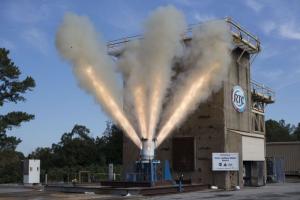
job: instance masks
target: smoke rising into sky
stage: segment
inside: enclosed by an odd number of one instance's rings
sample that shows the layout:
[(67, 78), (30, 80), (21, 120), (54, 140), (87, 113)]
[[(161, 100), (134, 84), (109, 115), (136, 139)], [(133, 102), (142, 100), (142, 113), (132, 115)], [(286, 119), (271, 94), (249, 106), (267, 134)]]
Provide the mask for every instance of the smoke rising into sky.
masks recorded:
[(214, 92), (220, 89), (222, 82), (227, 76), (228, 68), (231, 61), (231, 54), (232, 36), (230, 32), (228, 24), (224, 21), (218, 20), (204, 23), (194, 28), (192, 35), (192, 39), (191, 43), (187, 45), (181, 64), (187, 68), (184, 72), (178, 75), (178, 82), (175, 87), (173, 96), (168, 104), (162, 120), (162, 126), (157, 136), (157, 145), (160, 145), (171, 132), (174, 128), (180, 126), (188, 114), (195, 110), (201, 102), (205, 101), (213, 91)]
[(134, 106), (139, 125), (141, 136), (145, 138), (153, 139), (156, 126), (158, 122), (161, 111), (163, 101), (166, 91), (169, 86), (172, 73), (172, 61), (177, 51), (181, 48), (182, 36), (186, 28), (184, 16), (173, 6), (166, 6), (168, 7), (159, 8), (153, 12), (145, 24), (145, 31), (143, 35), (143, 39), (138, 41), (134, 41), (134, 44), (130, 44), (122, 57), (120, 61), (121, 65), (120, 68), (127, 71), (128, 77), (126, 86), (129, 88), (126, 91), (133, 95), (129, 98)]
[(69, 13), (65, 15), (63, 22), (59, 28), (56, 38), (56, 46), (63, 58), (71, 62), (75, 74), (79, 82), (80, 86), (94, 96), (97, 102), (100, 103), (105, 112), (121, 127), (132, 141), (138, 146), (140, 146), (140, 141), (135, 132), (135, 131), (123, 112), (121, 102), (122, 98), (121, 88), (118, 84), (117, 77), (114, 71), (113, 62), (106, 52), (106, 47), (104, 43), (98, 39), (98, 35), (93, 26), (87, 17), (77, 15)]
[[(89, 20), (85, 17), (69, 13), (65, 15), (64, 20), (57, 33), (56, 46), (63, 58), (71, 62), (75, 74), (79, 81), (81, 87), (94, 96), (97, 101), (115, 123), (117, 123), (137, 146), (141, 147), (141, 138), (146, 138), (150, 140), (157, 138), (157, 145), (161, 144), (171, 133), (173, 129), (181, 124), (184, 120), (199, 104), (207, 99), (212, 92), (216, 92), (221, 86), (223, 81), (226, 76), (231, 59), (230, 52), (232, 39), (229, 28), (225, 21), (216, 21), (208, 22), (194, 28), (191, 43), (184, 44), (183, 38), (186, 27), (185, 19), (182, 13), (172, 6), (167, 6), (156, 9), (145, 22), (143, 38), (128, 43), (116, 64), (122, 75), (124, 86), (120, 86), (112, 59), (108, 56), (105, 44), (98, 39), (98, 35)], [(171, 82), (171, 77), (175, 74), (173, 70), (175, 56), (180, 56), (180, 65), (184, 66), (184, 71), (176, 75), (176, 82)], [(124, 106), (129, 108), (130, 113), (124, 113), (122, 105), (122, 96), (124, 96)], [(164, 109), (162, 107), (167, 98), (169, 100)]]

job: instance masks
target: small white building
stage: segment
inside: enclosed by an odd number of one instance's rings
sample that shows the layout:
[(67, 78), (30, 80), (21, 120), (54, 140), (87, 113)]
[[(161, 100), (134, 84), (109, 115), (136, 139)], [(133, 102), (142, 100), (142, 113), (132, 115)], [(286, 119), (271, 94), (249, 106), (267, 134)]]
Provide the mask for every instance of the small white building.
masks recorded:
[(40, 160), (32, 159), (28, 159), (24, 161), (23, 172), (23, 183), (26, 184), (39, 184), (40, 182)]

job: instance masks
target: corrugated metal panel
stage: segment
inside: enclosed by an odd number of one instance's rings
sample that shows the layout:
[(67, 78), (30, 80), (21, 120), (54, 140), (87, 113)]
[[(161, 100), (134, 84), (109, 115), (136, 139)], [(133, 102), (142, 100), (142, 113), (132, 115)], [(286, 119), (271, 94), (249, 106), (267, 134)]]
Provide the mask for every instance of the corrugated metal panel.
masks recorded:
[(242, 136), (242, 155), (243, 161), (264, 161), (265, 159), (264, 143), (264, 139)]
[(279, 142), (277, 143), (268, 143), (266, 149), (267, 153), (267, 157), (283, 158), (284, 162), (284, 166), (286, 174), (296, 174), (300, 172), (300, 142)]

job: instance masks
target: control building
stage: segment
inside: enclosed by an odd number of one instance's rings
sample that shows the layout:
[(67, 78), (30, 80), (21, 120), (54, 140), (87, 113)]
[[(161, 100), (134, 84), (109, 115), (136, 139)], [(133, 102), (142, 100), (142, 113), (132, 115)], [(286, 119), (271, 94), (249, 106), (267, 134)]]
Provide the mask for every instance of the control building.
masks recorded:
[[(171, 170), (174, 180), (179, 174), (183, 173), (185, 182), (198, 183), (218, 186), (220, 188), (224, 188), (229, 189), (235, 186), (252, 185), (258, 186), (264, 185), (266, 180), (265, 147), (265, 106), (274, 102), (275, 98), (272, 90), (252, 80), (251, 73), (251, 64), (256, 55), (260, 52), (260, 43), (258, 39), (235, 22), (229, 18), (225, 18), (226, 22), (230, 25), (235, 46), (232, 52), (233, 61), (230, 67), (227, 80), (219, 91), (211, 96), (205, 103), (200, 104), (193, 114), (189, 115), (181, 127), (173, 131), (172, 135), (161, 144), (156, 152), (156, 158), (161, 161), (168, 160), (170, 163)], [(226, 153), (238, 153), (238, 171), (212, 171), (212, 153)], [(140, 150), (124, 135), (123, 146), (123, 164), (124, 172), (128, 172), (132, 171), (136, 160), (139, 156)], [(134, 38), (127, 38), (112, 42), (108, 46), (110, 51), (114, 51), (114, 48), (118, 48), (125, 43)], [(188, 34), (185, 40), (187, 41), (192, 39)]]

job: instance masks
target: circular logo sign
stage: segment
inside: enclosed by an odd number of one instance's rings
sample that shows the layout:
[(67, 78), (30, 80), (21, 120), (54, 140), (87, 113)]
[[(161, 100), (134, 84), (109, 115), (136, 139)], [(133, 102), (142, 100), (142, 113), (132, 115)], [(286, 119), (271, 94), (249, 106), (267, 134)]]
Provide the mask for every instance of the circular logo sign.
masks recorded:
[(232, 103), (236, 111), (240, 112), (244, 112), (246, 108), (246, 97), (243, 89), (239, 86), (234, 86), (232, 92)]

